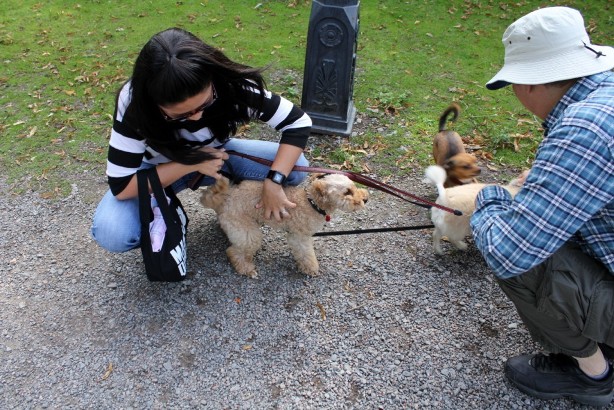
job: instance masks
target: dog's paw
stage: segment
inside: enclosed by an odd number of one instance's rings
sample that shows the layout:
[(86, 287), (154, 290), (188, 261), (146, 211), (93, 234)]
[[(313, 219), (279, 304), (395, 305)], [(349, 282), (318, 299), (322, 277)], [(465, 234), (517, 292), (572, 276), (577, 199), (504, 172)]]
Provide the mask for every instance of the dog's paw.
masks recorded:
[(252, 279), (256, 279), (258, 278), (258, 274), (256, 270), (254, 269), (252, 269), (252, 270), (244, 272), (240, 272), (238, 271), (236, 272), (243, 276), (246, 276)]
[(435, 244), (434, 242), (433, 247), (434, 253), (438, 255), (443, 255), (444, 253), (441, 247), (440, 243)]
[(226, 252), (231, 265), (238, 274), (249, 277), (254, 279), (258, 277), (257, 271), (253, 262), (253, 256), (247, 256), (239, 249), (232, 246), (226, 250)]
[(468, 246), (464, 241), (451, 241), (454, 246), (459, 250), (463, 251), (467, 250)]
[(254, 266), (253, 265), (245, 264), (239, 264), (231, 263), (236, 272), (240, 275), (250, 277), (248, 278), (257, 279), (258, 277), (258, 273)]
[(320, 276), (320, 273), (318, 269), (312, 270), (314, 269), (308, 269), (310, 270), (305, 269), (301, 269), (299, 268), (302, 273), (308, 276), (315, 277)]
[(310, 255), (303, 255), (302, 258), (295, 258), (299, 269), (303, 274), (314, 277), (319, 275), (319, 264), (317, 260), (314, 255), (308, 256)]

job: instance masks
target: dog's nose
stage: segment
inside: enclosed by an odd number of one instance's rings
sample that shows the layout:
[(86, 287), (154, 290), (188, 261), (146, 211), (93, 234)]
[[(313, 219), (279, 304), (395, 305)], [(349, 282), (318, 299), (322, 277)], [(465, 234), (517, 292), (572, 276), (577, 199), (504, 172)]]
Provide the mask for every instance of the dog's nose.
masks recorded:
[(477, 169), (477, 173), (478, 175), (481, 174), (481, 168), (478, 167)]
[(368, 201), (368, 199), (366, 198), (365, 199), (364, 197), (363, 202), (365, 205)]

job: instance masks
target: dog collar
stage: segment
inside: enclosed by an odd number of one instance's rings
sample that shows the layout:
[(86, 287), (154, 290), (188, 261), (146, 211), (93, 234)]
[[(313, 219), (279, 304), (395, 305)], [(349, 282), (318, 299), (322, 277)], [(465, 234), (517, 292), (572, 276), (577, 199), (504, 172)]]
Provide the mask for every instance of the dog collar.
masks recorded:
[(330, 220), (330, 215), (327, 214), (326, 211), (325, 211), (317, 206), (317, 205), (311, 198), (307, 197), (307, 199), (312, 207), (312, 208), (325, 217), (326, 222), (329, 222)]

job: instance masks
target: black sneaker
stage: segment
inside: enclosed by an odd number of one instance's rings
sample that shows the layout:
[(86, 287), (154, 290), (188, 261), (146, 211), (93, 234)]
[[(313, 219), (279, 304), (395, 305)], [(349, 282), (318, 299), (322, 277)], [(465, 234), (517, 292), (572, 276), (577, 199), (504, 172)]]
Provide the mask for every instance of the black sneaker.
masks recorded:
[(610, 368), (607, 377), (601, 380), (594, 380), (585, 375), (579, 368), (576, 360), (569, 356), (561, 354), (551, 354), (547, 356), (538, 353), (537, 355), (526, 355), (518, 356), (508, 359), (505, 365), (505, 373), (508, 379), (520, 390), (529, 395), (542, 399), (555, 399), (567, 397), (580, 403), (595, 406), (607, 406), (612, 400), (614, 396), (614, 369)]

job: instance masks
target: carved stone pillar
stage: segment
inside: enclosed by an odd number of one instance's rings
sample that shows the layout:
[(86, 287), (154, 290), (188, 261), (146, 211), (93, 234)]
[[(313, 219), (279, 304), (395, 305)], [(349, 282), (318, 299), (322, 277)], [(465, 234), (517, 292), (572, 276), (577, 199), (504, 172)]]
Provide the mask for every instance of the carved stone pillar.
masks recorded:
[(359, 0), (313, 0), (308, 31), (301, 108), (313, 119), (313, 133), (350, 136), (356, 112), (353, 102), (353, 90), (359, 20)]

